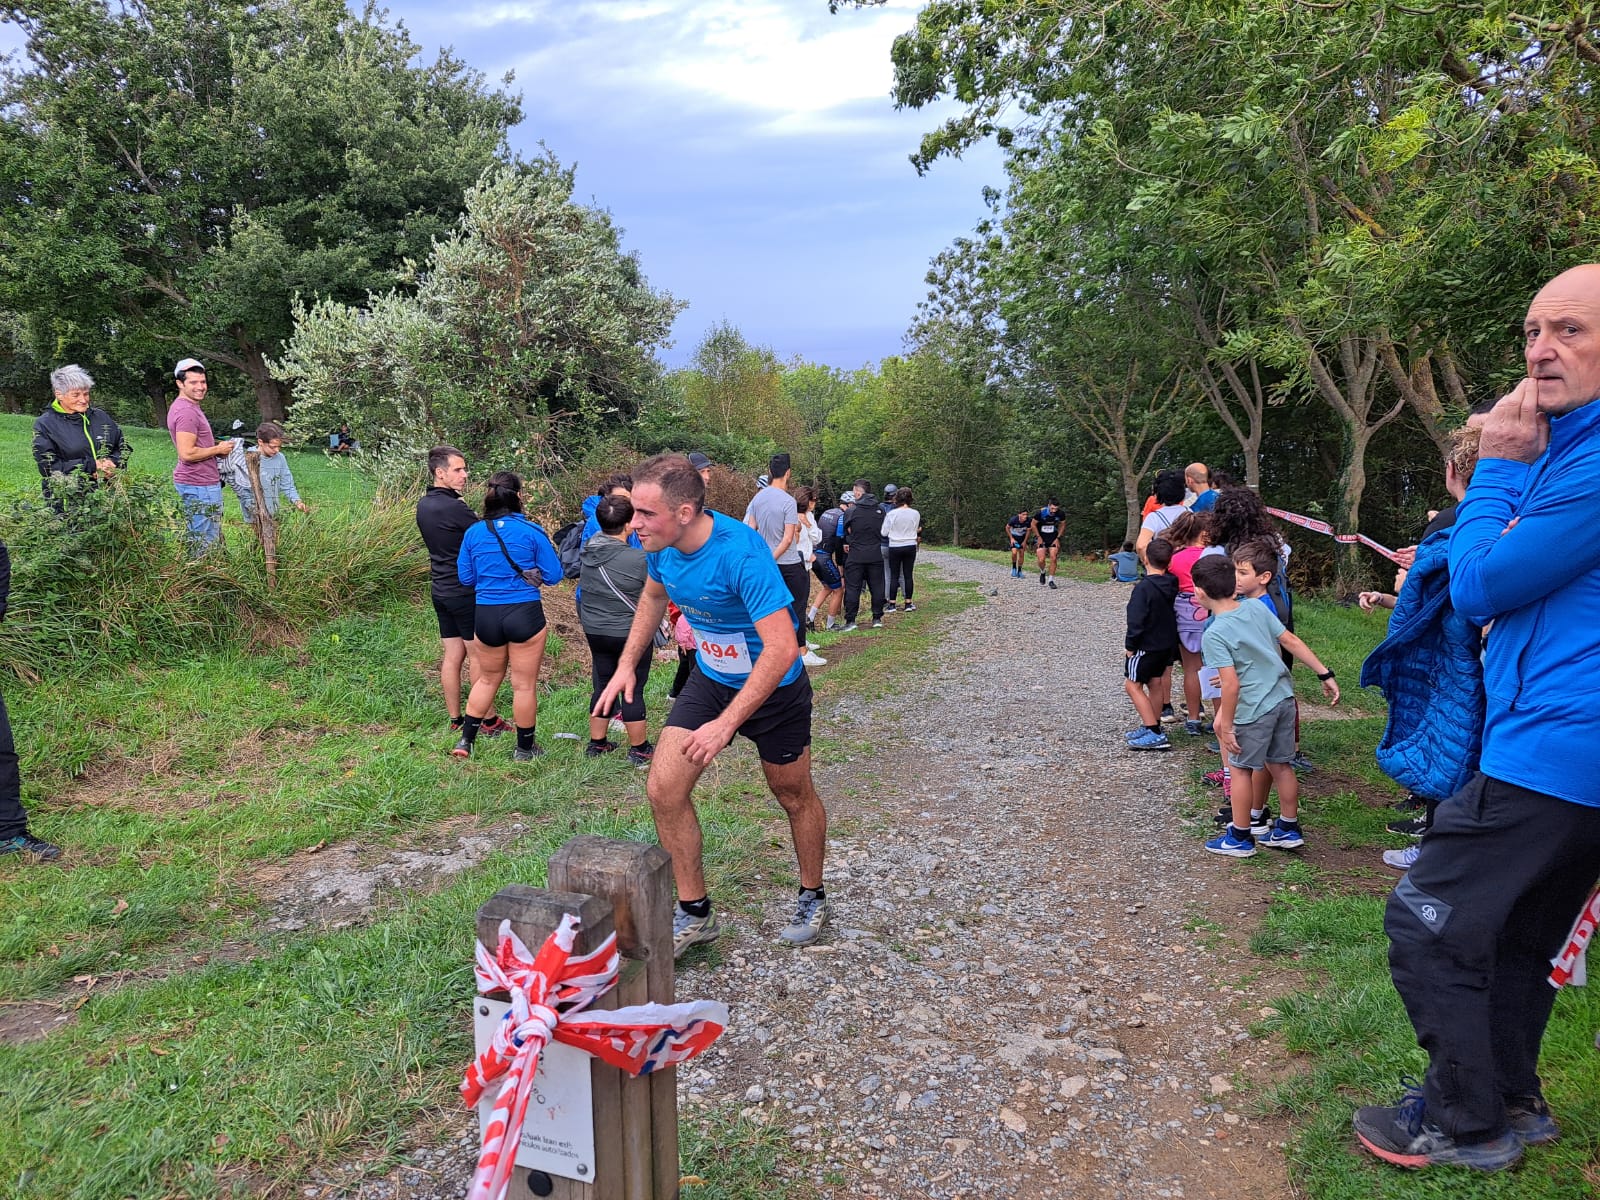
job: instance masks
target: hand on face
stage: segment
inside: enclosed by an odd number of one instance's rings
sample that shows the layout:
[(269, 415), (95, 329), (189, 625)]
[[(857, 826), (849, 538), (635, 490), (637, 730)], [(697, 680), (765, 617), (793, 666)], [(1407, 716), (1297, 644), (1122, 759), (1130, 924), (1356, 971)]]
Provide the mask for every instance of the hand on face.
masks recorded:
[(1502, 459), (1531, 463), (1543, 453), (1549, 442), (1549, 417), (1539, 409), (1538, 385), (1533, 378), (1524, 378), (1513, 391), (1501, 398), (1487, 416), (1481, 428), (1479, 459)]

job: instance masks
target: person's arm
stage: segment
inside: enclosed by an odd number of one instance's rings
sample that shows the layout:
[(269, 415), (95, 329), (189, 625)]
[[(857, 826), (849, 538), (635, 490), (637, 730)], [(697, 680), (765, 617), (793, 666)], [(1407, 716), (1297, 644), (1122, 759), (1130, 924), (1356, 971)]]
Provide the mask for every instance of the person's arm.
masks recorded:
[(1457, 611), (1479, 624), (1543, 598), (1590, 570), (1600, 558), (1600, 523), (1593, 520), (1592, 469), (1559, 493), (1537, 498), (1519, 513), (1514, 508), (1525, 495), (1533, 465), (1548, 446), (1549, 419), (1538, 411), (1536, 383), (1526, 378), (1511, 393), (1501, 399), (1487, 417), (1480, 433), (1480, 459), (1458, 513), (1449, 546), (1450, 592)]
[(1392, 594), (1373, 591), (1364, 591), (1358, 594), (1358, 606), (1364, 611), (1370, 611), (1375, 607), (1393, 610), (1396, 604), (1397, 597)]
[[(791, 608), (786, 606), (755, 621), (755, 630), (764, 645), (749, 676), (728, 707), (719, 717), (690, 732), (685, 747), (685, 755), (690, 761), (702, 766), (710, 764), (732, 739), (741, 725), (770, 697), (799, 656)], [(629, 640), (630, 648), (638, 628), (638, 619)]]
[(798, 531), (798, 524), (785, 524), (784, 534), (777, 546), (773, 551), (773, 556), (775, 561), (788, 551), (793, 544)]
[(231, 452), (233, 444), (232, 439), (220, 441), (210, 447), (198, 447), (196, 433), (181, 429), (174, 432), (174, 440), (178, 458), (181, 462), (193, 464), (224, 456)]
[(32, 451), (41, 477), (47, 479), (52, 472), (57, 469), (58, 453), (53, 440), (36, 425), (32, 446)]
[(544, 578), (546, 586), (553, 586), (564, 581), (564, 571), (559, 554), (550, 538), (540, 529), (534, 527), (532, 541), (534, 564)]
[(1340, 691), (1337, 683), (1332, 674), (1302, 640), (1294, 634), (1284, 631), (1278, 638), (1279, 645), (1298, 661), (1308, 666), (1319, 676), (1328, 676), (1321, 680), (1323, 690), (1331, 706), (1337, 705), (1340, 697)]
[(125, 470), (131, 455), (132, 447), (118, 424), (111, 422), (112, 442), (109, 448), (109, 457), (118, 470)]
[(469, 587), (476, 587), (476, 574), (472, 556), (470, 550), (468, 537), (463, 537), (458, 553), (457, 562), (457, 572), (458, 578), (463, 585)]
[(1127, 607), (1127, 623), (1125, 641), (1125, 649), (1131, 653), (1137, 649), (1146, 627), (1150, 611), (1149, 589), (1136, 587), (1129, 599)]
[(1216, 704), (1213, 725), (1221, 749), (1227, 753), (1236, 755), (1240, 753), (1240, 747), (1234, 732), (1234, 722), (1239, 696), (1239, 683), (1236, 669), (1232, 665), (1216, 667), (1221, 695)]
[(276, 457), (281, 461), (281, 466), (277, 469), (280, 485), (280, 494), (282, 498), (286, 499), (302, 512), (307, 511), (307, 506), (302, 500), (296, 489), (291, 470), (281, 450)]
[(610, 714), (619, 695), (626, 702), (633, 701), (635, 686), (635, 665), (648, 650), (667, 607), (668, 598), (663, 585), (655, 578), (648, 578), (639, 598), (627, 640), (619, 657), (616, 671), (599, 696), (590, 715), (602, 717)]

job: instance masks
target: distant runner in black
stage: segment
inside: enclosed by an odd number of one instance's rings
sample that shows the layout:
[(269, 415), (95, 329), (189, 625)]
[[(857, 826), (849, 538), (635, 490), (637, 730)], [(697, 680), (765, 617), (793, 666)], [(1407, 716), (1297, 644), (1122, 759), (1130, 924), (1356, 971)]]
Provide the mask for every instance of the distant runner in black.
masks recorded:
[[(1036, 540), (1036, 551), (1040, 584), (1055, 589), (1060, 532), (1063, 514), (1057, 499), (1052, 496), (1045, 506), (1033, 516), (1032, 531)], [(1048, 560), (1048, 582), (1046, 572)]]
[(1018, 510), (1017, 514), (1006, 523), (1006, 532), (1009, 539), (1011, 558), (1011, 576), (1017, 578), (1022, 577), (1025, 558), (1026, 546), (1032, 524), (1030, 511), (1025, 507)]

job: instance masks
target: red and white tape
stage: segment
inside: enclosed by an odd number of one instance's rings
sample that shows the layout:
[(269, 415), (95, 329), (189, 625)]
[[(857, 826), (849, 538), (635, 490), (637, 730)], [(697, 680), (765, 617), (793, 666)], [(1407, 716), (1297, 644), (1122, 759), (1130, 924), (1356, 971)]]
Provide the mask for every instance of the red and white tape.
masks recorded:
[(1332, 537), (1337, 542), (1343, 544), (1358, 544), (1365, 545), (1384, 557), (1398, 564), (1402, 561), (1398, 554), (1363, 534), (1339, 534), (1326, 522), (1283, 510), (1267, 507), (1265, 511), (1274, 516), (1306, 529)]

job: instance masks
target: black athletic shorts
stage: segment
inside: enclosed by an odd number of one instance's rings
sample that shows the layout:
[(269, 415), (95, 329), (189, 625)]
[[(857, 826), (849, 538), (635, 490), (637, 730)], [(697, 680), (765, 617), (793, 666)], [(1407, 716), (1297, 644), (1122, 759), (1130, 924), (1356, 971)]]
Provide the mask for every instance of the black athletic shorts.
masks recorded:
[(1155, 651), (1135, 651), (1132, 656), (1126, 659), (1124, 666), (1124, 677), (1128, 680), (1140, 684), (1149, 683), (1160, 677), (1173, 663), (1177, 655), (1177, 650), (1157, 650)]
[(1052, 548), (1057, 544), (1059, 534), (1045, 534), (1041, 533), (1038, 537), (1038, 548), (1042, 550)]
[(475, 615), (475, 630), (477, 639), (482, 645), (496, 648), (512, 643), (523, 643), (531, 640), (547, 627), (542, 603), (538, 601), (525, 601), (510, 604), (488, 605), (477, 604)]
[(440, 639), (457, 638), (471, 641), (475, 635), (475, 600), (471, 594), (445, 599), (434, 596), (432, 600), (438, 621)]
[[(803, 672), (797, 679), (776, 689), (758, 709), (738, 728), (737, 733), (754, 742), (761, 761), (775, 765), (786, 765), (799, 759), (810, 743), (813, 693), (809, 677)], [(710, 679), (696, 666), (676, 699), (664, 724), (665, 728), (696, 729), (720, 716), (738, 694), (738, 690)]]

